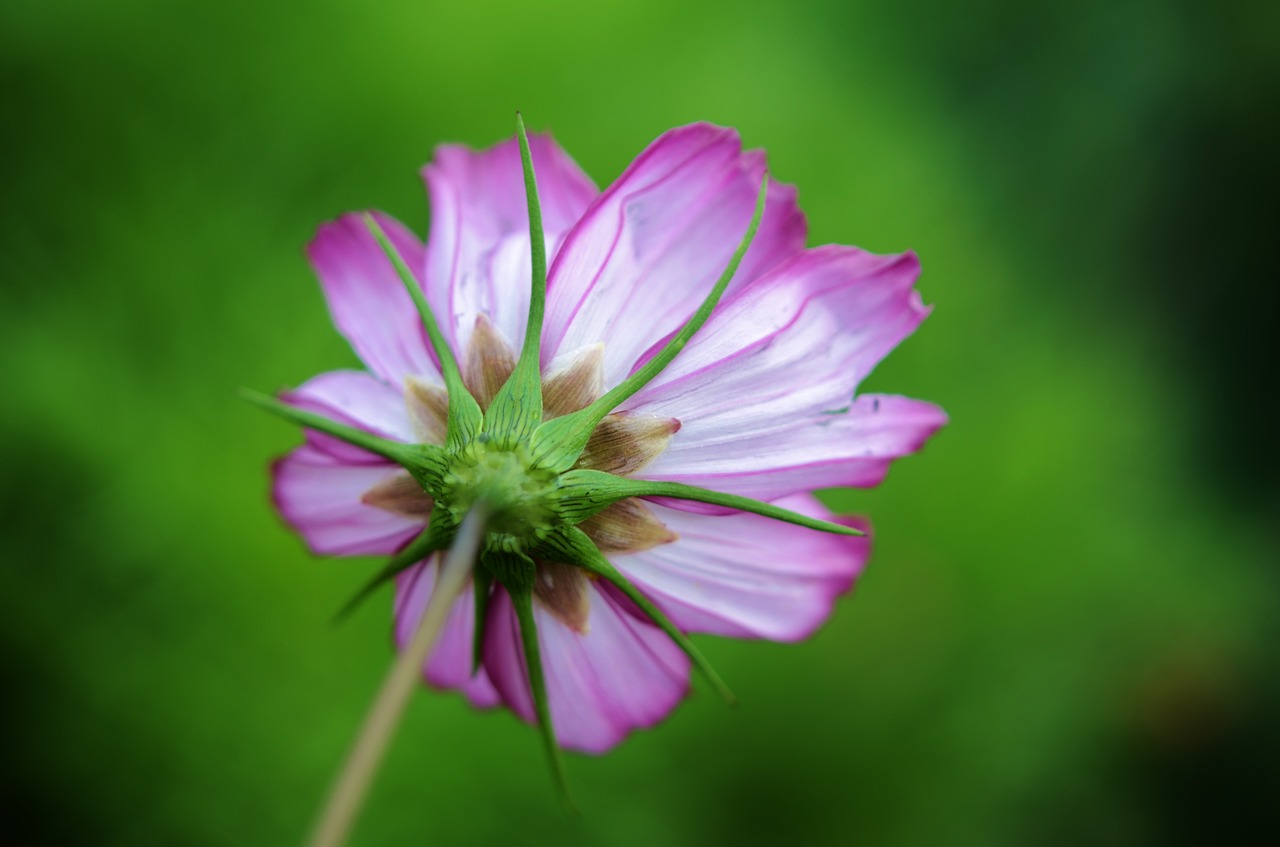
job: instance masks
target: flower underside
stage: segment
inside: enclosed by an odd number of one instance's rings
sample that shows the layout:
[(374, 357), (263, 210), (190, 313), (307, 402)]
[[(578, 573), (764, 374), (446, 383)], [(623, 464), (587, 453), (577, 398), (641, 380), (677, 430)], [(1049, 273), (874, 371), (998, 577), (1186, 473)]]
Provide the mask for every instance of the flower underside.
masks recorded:
[(443, 386), (409, 376), (402, 388), (417, 444), (390, 440), (258, 394), (247, 394), (248, 399), (285, 418), (391, 460), (402, 468), (363, 493), (364, 504), (423, 522), (423, 529), (353, 598), (352, 605), (403, 570), (450, 546), (465, 516), (480, 503), (488, 516), (482, 549), (474, 568), (475, 627), (474, 664), (478, 666), (488, 606), (495, 582), (502, 585), (515, 607), (535, 711), (558, 779), (565, 784), (550, 719), (532, 608), (535, 602), (580, 635), (588, 630), (589, 580), (604, 579), (628, 599), (683, 650), (727, 699), (733, 697), (688, 638), (605, 557), (649, 549), (678, 539), (643, 502), (646, 497), (684, 499), (733, 508), (828, 532), (860, 536), (858, 530), (809, 517), (760, 501), (673, 482), (657, 482), (628, 478), (658, 457), (681, 426), (678, 420), (618, 412), (620, 406), (666, 368), (712, 313), (753, 238), (766, 204), (763, 184), (752, 221), (726, 269), (698, 310), (666, 345), (618, 385), (604, 392), (602, 344), (582, 349), (551, 373), (541, 373), (539, 349), (546, 292), (545, 243), (530, 151), (522, 122), (518, 127), (529, 215), (532, 252), (532, 291), (524, 345), (517, 353), (486, 316), (479, 316), (460, 362), (443, 338), (419, 283), (373, 218), (366, 220), (417, 306), (443, 377)]
[[(584, 569), (537, 557), (534, 545), (557, 527), (554, 477), (530, 465), (527, 448), (504, 449), (483, 436), (455, 456), (438, 495), (452, 522), (459, 524), (475, 498), (485, 498), (493, 510), (487, 541), (490, 547), (531, 552), (538, 573), (533, 585), (533, 599), (575, 631), (585, 634), (587, 628), (588, 578), (596, 576)], [(593, 469), (625, 476), (650, 464), (663, 450), (680, 425), (675, 419), (611, 413), (598, 423), (572, 469)], [(610, 504), (577, 524), (598, 550), (611, 554), (638, 552), (678, 539), (639, 498), (628, 498)], [(593, 345), (580, 352), (564, 367), (542, 378), (543, 418), (549, 420), (586, 408), (601, 395), (603, 383), (603, 345)], [(515, 367), (516, 355), (488, 318), (481, 315), (472, 334), (462, 370), (465, 386), (484, 412)], [(426, 523), (433, 513), (436, 497), (403, 469), (368, 489), (361, 499), (365, 504)], [(447, 430), (448, 391), (442, 387), (411, 377), (403, 388), (413, 430), (422, 443), (444, 447)]]

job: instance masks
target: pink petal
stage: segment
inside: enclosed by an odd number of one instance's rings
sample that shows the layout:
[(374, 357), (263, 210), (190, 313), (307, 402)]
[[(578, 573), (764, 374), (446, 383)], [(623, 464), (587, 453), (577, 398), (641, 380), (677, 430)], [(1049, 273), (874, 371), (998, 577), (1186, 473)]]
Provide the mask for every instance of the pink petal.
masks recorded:
[[(334, 321), (364, 363), (382, 379), (394, 385), (402, 385), (405, 377), (411, 375), (438, 377), (438, 368), (429, 352), (429, 345), (417, 311), (391, 263), (367, 227), (361, 215), (349, 214), (322, 226), (308, 248), (308, 255), (319, 276)], [(419, 272), (423, 265), (423, 249), (417, 238), (400, 223), (382, 213), (373, 213), (409, 267)]]
[(384, 555), (394, 553), (423, 528), (421, 522), (366, 505), (360, 499), (363, 493), (400, 470), (398, 466), (387, 462), (350, 464), (309, 444), (305, 444), (275, 463), (272, 496), (281, 515), (303, 538), (313, 553), (332, 555)]
[[(598, 754), (612, 748), (634, 729), (652, 726), (666, 716), (687, 693), (689, 664), (683, 653), (658, 628), (636, 619), (593, 583), (588, 634), (580, 636), (535, 603), (535, 615), (553, 725), (559, 741), (565, 748)], [(495, 596), (485, 646), (485, 666), (502, 699), (524, 720), (534, 724), (536, 718), (525, 669), (518, 624), (509, 597), (502, 591)]]
[[(614, 556), (615, 564), (683, 630), (738, 637), (751, 637), (794, 642), (808, 636), (829, 616), (836, 598), (848, 590), (868, 559), (869, 538), (834, 535), (749, 514), (710, 515), (698, 514), (650, 503), (655, 516), (679, 535), (679, 540), (638, 553)], [(826, 520), (834, 517), (812, 495), (797, 495), (776, 502), (782, 507)]]
[[(473, 592), (469, 589), (455, 602), (423, 671), (426, 681), (435, 687), (461, 690), (474, 705), (487, 708), (498, 704), (499, 698), (482, 666), (475, 675), (471, 674), (475, 610)], [(412, 637), (432, 594), (438, 571), (438, 557), (433, 557), (396, 577), (395, 636), (397, 647), (404, 649)]]
[(673, 480), (769, 500), (818, 487), (875, 485), (883, 476), (890, 460), (915, 451), (947, 418), (933, 405), (900, 397), (868, 395), (850, 401), (856, 386), (883, 357), (915, 328), (928, 313), (912, 286), (919, 270), (915, 255), (877, 256), (853, 248), (832, 246), (807, 251), (776, 267), (723, 305), (668, 369), (627, 405), (632, 412), (679, 419), (683, 425), (663, 454), (636, 476), (650, 479)]
[(944, 412), (934, 404), (894, 395), (862, 395), (855, 399), (847, 413), (832, 416), (830, 425), (808, 422), (789, 428), (779, 427), (774, 435), (742, 440), (737, 446), (724, 443), (706, 447), (700, 455), (682, 451), (664, 463), (665, 456), (637, 476), (676, 481), (769, 501), (803, 491), (832, 487), (874, 487), (884, 479), (892, 460), (918, 451), (930, 437), (948, 421)]
[[(430, 191), (432, 226), (426, 253), (427, 278), (431, 281), (430, 301), (456, 351), (465, 349), (477, 315), (486, 314), (516, 350), (523, 341), (530, 291), (530, 259), (526, 195), (518, 144), (514, 138), (481, 152), (450, 144), (437, 148), (433, 162), (423, 170)], [(549, 135), (529, 136), (549, 258), (565, 233), (598, 194), (595, 186)]]
[[(681, 325), (711, 290), (748, 227), (764, 171), (764, 156), (758, 151), (743, 152), (736, 131), (699, 124), (669, 131), (652, 143), (596, 202), (566, 238), (550, 273), (544, 359), (605, 340), (605, 385), (617, 384), (652, 344)], [(804, 247), (805, 220), (796, 207), (794, 188), (770, 182), (768, 207), (756, 238), (734, 278), (732, 291)]]
[[(314, 412), (337, 422), (361, 429), (388, 439), (407, 442), (415, 441), (402, 392), (367, 373), (356, 371), (335, 371), (320, 374), (297, 388), (280, 395), (284, 402)], [(332, 437), (312, 430), (307, 430), (308, 442), (324, 452), (349, 463), (383, 463), (383, 459)]]

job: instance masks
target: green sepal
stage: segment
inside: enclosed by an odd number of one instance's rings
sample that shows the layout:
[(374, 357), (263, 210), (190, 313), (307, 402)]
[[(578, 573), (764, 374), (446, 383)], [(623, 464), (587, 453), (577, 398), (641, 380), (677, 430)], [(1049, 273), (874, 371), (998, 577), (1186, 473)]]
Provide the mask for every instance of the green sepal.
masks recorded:
[(457, 525), (448, 509), (436, 504), (433, 508), (427, 527), (396, 554), (353, 595), (333, 617), (334, 624), (342, 622), (365, 600), (384, 584), (433, 553), (446, 549), (450, 546), (457, 531)]
[(533, 587), (536, 576), (536, 565), (525, 554), (503, 550), (490, 550), (481, 555), (481, 561), (484, 568), (502, 584), (510, 597), (517, 616), (530, 688), (537, 718), (552, 775), (567, 809), (577, 812), (570, 790), (561, 751), (557, 741), (550, 715), (545, 680), (532, 604)]
[(241, 398), (275, 415), (305, 428), (315, 430), (394, 462), (405, 468), (424, 489), (434, 497), (440, 497), (443, 478), (449, 464), (448, 456), (442, 447), (432, 444), (411, 444), (382, 438), (366, 431), (337, 422), (316, 413), (301, 409), (251, 389), (240, 389)]
[(696, 332), (705, 324), (728, 286), (756, 234), (766, 206), (768, 178), (767, 173), (763, 179), (751, 221), (733, 256), (710, 293), (690, 319), (653, 358), (623, 381), (584, 409), (546, 422), (533, 433), (532, 454), (537, 463), (558, 473), (570, 469), (577, 460), (599, 422), (622, 403), (639, 391), (663, 371), (684, 348)]
[(727, 703), (736, 706), (736, 698), (705, 657), (687, 637), (604, 556), (586, 534), (575, 527), (564, 527), (548, 535), (535, 550), (540, 557), (577, 566), (610, 582), (647, 615), (693, 662)]
[(444, 448), (431, 444), (413, 444), (408, 446), (407, 454), (408, 464), (402, 465), (433, 499), (440, 499), (443, 495), (443, 483), (450, 466), (450, 459)]
[(511, 545), (495, 546), (491, 536), (487, 536), (484, 549), (480, 557), (480, 565), (484, 571), (509, 590), (518, 589), (532, 591), (536, 578), (536, 565), (528, 556)]
[[(249, 389), (241, 389), (239, 393), (242, 398), (275, 415), (298, 425), (318, 431), (407, 467), (414, 463), (415, 457), (428, 455), (432, 450), (440, 450), (432, 445), (413, 445), (382, 438), (366, 431), (337, 422), (318, 414), (293, 406), (268, 395)], [(441, 451), (440, 460), (445, 460)], [(418, 448), (429, 448), (423, 452)]]
[(527, 440), (542, 421), (543, 407), (540, 362), (540, 341), (545, 310), (547, 279), (547, 263), (544, 231), (530, 147), (522, 117), (517, 112), (517, 128), (528, 211), (531, 258), (531, 294), (524, 341), (519, 358), (510, 376), (491, 402), (484, 422), (485, 430), (508, 447)]
[(482, 427), (483, 414), (477, 402), (465, 385), (455, 356), (442, 335), (430, 306), (416, 278), (375, 218), (367, 212), (364, 216), (366, 226), (393, 265), (402, 283), (416, 306), (432, 347), (439, 361), (448, 396), (447, 430), (446, 443), (452, 450), (472, 440)]
[(477, 674), (482, 664), (484, 640), (487, 629), (487, 618), (494, 581), (493, 577), (485, 570), (482, 562), (478, 561), (472, 574), (475, 605), (475, 617), (473, 633), (472, 677)]
[(811, 517), (758, 500), (680, 483), (642, 480), (621, 477), (601, 471), (588, 469), (575, 469), (561, 475), (557, 493), (559, 514), (567, 523), (576, 524), (618, 501), (631, 497), (661, 497), (694, 501), (735, 509), (821, 531), (848, 536), (864, 536), (864, 532), (855, 528)]

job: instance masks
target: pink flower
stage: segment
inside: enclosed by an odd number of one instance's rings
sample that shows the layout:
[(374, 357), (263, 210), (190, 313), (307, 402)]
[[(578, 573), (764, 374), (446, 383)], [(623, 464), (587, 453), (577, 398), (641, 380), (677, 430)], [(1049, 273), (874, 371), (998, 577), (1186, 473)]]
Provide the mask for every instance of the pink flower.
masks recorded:
[[(806, 226), (792, 187), (770, 182), (758, 231), (717, 309), (669, 366), (600, 422), (575, 465), (643, 481), (681, 483), (760, 500), (816, 519), (835, 520), (809, 492), (822, 487), (877, 485), (893, 459), (916, 451), (947, 419), (936, 406), (897, 395), (854, 395), (861, 380), (928, 314), (913, 286), (920, 268), (914, 254), (880, 256), (842, 245), (805, 249)], [(531, 138), (549, 265), (540, 362), (545, 420), (587, 407), (651, 359), (693, 314), (726, 267), (750, 221), (765, 167), (763, 153), (743, 150), (736, 132), (702, 123), (669, 131), (651, 144), (603, 194), (547, 135)], [(620, 499), (577, 524), (626, 578), (682, 631), (785, 641), (804, 639), (822, 623), (862, 569), (868, 554), (867, 538), (832, 534), (723, 506), (649, 496)], [(428, 244), (385, 215), (374, 216), (417, 279), (479, 407), (486, 411), (514, 367), (525, 342), (531, 248), (519, 146), (514, 139), (482, 152), (444, 145), (425, 171), (433, 215)], [(612, 583), (531, 551), (537, 566), (533, 605), (554, 733), (565, 747), (591, 752), (607, 751), (631, 731), (660, 721), (688, 691), (690, 660), (677, 644)], [(358, 215), (323, 225), (309, 249), (335, 322), (369, 370), (325, 372), (282, 397), (288, 404), (406, 445), (446, 443), (446, 379), (412, 300), (382, 248)], [(399, 463), (310, 428), (305, 443), (275, 465), (274, 498), (281, 512), (315, 553), (337, 555), (395, 554), (420, 535), (437, 502)], [(529, 723), (537, 720), (517, 615), (501, 579), (490, 588), (478, 670), (472, 673), (476, 603), (470, 591), (457, 601), (424, 671), (429, 684), (461, 690), (478, 707), (505, 704)], [(434, 553), (396, 577), (396, 636), (402, 646), (426, 607), (439, 565)]]

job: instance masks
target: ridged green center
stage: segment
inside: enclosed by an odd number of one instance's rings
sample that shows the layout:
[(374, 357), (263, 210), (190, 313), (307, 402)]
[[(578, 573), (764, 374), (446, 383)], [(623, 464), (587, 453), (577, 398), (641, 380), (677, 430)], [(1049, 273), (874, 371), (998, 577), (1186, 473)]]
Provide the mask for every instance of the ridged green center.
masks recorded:
[[(455, 453), (442, 483), (439, 502), (459, 523), (476, 501), (484, 500), (491, 514), (488, 524), (489, 545), (513, 549), (527, 549), (529, 544), (545, 537), (560, 521), (553, 506), (552, 492), (557, 488), (557, 475), (551, 471), (533, 466), (524, 443), (504, 450), (484, 434)], [(502, 543), (502, 536), (508, 536), (510, 544)]]

